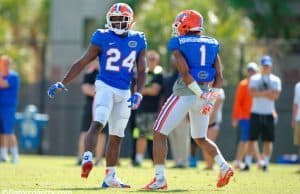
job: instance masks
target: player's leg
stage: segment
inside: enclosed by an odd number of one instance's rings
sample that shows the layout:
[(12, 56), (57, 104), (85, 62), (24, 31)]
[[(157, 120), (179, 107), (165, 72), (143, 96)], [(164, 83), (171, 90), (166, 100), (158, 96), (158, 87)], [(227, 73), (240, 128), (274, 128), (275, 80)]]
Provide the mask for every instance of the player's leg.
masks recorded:
[(114, 105), (112, 109), (111, 114), (109, 118), (109, 137), (106, 152), (106, 164), (105, 177), (102, 184), (102, 188), (114, 187), (117, 188), (130, 188), (130, 185), (125, 184), (118, 178), (117, 173), (116, 167), (118, 163), (121, 146), (121, 141), (125, 134), (125, 129), (127, 125), (130, 115), (131, 111), (128, 107), (128, 103), (127, 100), (130, 96), (130, 92), (128, 91), (123, 94), (118, 95), (114, 94)]
[(166, 189), (167, 185), (165, 175), (165, 161), (167, 154), (168, 147), (167, 144), (167, 137), (170, 132), (184, 119), (188, 111), (190, 105), (193, 100), (193, 98), (189, 96), (177, 96), (171, 95), (166, 102), (162, 108), (154, 124), (153, 129), (153, 155), (155, 170), (155, 178), (143, 188), (149, 190)]
[[(234, 167), (237, 169), (240, 169), (249, 170), (252, 160), (252, 156), (247, 152), (248, 148), (248, 145), (250, 137), (249, 126), (250, 128), (250, 120), (248, 119), (242, 119), (244, 120), (239, 120), (239, 127), (240, 133), (239, 142), (236, 155)], [(245, 155), (245, 167), (243, 164), (243, 159)]]
[(135, 118), (136, 120), (136, 128), (138, 131), (139, 135), (136, 141), (136, 146), (135, 148), (136, 152), (134, 165), (136, 166), (140, 166), (143, 160), (145, 151), (147, 147), (146, 131), (147, 129), (147, 120), (146, 113), (137, 113)]
[(262, 119), (260, 119), (260, 115), (252, 113), (250, 117), (250, 137), (249, 146), (248, 144), (250, 151), (252, 148), (255, 157), (257, 161), (259, 167), (260, 167), (264, 168), (265, 164), (260, 153), (259, 147), (258, 144), (258, 139), (261, 134), (262, 128)]
[(4, 114), (2, 114), (2, 110), (0, 110), (0, 162), (5, 162), (7, 159), (7, 153), (8, 153), (7, 149), (8, 137), (4, 129), (4, 124), (3, 122), (4, 118)]
[(102, 165), (102, 159), (103, 155), (106, 142), (106, 132), (104, 132), (108, 130), (108, 126), (107, 124), (98, 136), (98, 140), (95, 153), (95, 163), (96, 167), (98, 164), (99, 166)]
[[(219, 128), (218, 124), (214, 123), (210, 124), (212, 125), (209, 125), (207, 133), (208, 138), (214, 142), (216, 142), (216, 139), (219, 133)], [(206, 160), (206, 165), (205, 169), (208, 170), (212, 170), (213, 168), (214, 162), (214, 158), (209, 155), (206, 150), (201, 150), (203, 151), (203, 155), (205, 162)]]
[(11, 154), (11, 162), (16, 164), (17, 163), (19, 162), (19, 156), (18, 145), (16, 136), (13, 132), (13, 134), (10, 134), (8, 138), (10, 152)]
[(174, 130), (169, 134), (169, 138), (173, 157), (173, 159), (175, 163), (174, 167), (177, 168), (184, 168), (188, 166), (188, 158), (190, 151), (190, 137), (189, 122), (187, 118), (184, 118)]
[(262, 131), (263, 149), (263, 157), (265, 164), (265, 166), (261, 169), (265, 171), (266, 171), (269, 164), (272, 153), (273, 148), (273, 144), (275, 137), (274, 131), (275, 127), (274, 117), (271, 115), (266, 115), (265, 118), (264, 128)]
[(207, 138), (207, 129), (209, 121), (209, 115), (201, 115), (198, 110), (193, 109), (193, 110), (189, 112), (191, 125), (191, 134), (193, 138), (197, 144), (201, 149), (206, 151), (211, 157), (213, 157), (216, 162), (220, 167), (220, 171), (221, 170), (217, 184), (217, 187), (221, 187), (227, 185), (230, 179), (233, 175), (233, 171), (231, 167), (223, 157), (219, 149), (215, 143), (211, 140)]
[(101, 131), (106, 124), (110, 115), (113, 105), (113, 93), (111, 89), (107, 86), (102, 83), (96, 82), (96, 94), (94, 100), (93, 109), (93, 113), (94, 117), (85, 139), (85, 151), (83, 155), (82, 162), (82, 172), (81, 176), (84, 178), (87, 178), (93, 166), (93, 154), (95, 150), (97, 144), (98, 136)]
[[(3, 118), (2, 124), (4, 131), (5, 136), (4, 140), (6, 145), (4, 148), (4, 152), (7, 152), (7, 148), (9, 148), (11, 155), (11, 161), (12, 163), (16, 163), (19, 161), (19, 157), (18, 146), (16, 137), (14, 133), (14, 129), (15, 113), (15, 109), (13, 108), (9, 108), (5, 109), (5, 116), (4, 114), (2, 118)], [(4, 154), (5, 156), (5, 153)]]
[(78, 144), (78, 152), (77, 159), (78, 157), (77, 162), (78, 163), (76, 164), (81, 165), (82, 160), (82, 156), (84, 152), (84, 143), (87, 132), (86, 131), (82, 131), (80, 134)]

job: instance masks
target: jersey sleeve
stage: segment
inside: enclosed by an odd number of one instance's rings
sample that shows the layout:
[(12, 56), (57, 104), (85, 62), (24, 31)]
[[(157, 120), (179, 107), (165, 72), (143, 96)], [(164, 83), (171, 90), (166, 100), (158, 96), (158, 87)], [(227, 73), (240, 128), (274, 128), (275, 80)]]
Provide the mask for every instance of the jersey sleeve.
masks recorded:
[(147, 42), (145, 34), (142, 32), (140, 34), (139, 32), (140, 42), (140, 51), (141, 51), (147, 48)]
[(90, 40), (90, 43), (101, 48), (102, 48), (102, 45), (103, 41), (105, 38), (102, 32), (101, 33), (101, 29), (100, 31), (99, 29), (95, 31), (92, 36)]
[(169, 51), (173, 51), (179, 48), (179, 45), (178, 38), (174, 37), (170, 39), (168, 45), (168, 49)]

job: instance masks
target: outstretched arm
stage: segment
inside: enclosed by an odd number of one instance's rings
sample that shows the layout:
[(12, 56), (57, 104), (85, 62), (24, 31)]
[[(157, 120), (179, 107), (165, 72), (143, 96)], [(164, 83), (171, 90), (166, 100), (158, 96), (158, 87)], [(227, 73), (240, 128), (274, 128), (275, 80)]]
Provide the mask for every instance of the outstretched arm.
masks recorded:
[(61, 82), (64, 85), (68, 84), (71, 81), (78, 76), (78, 75), (84, 68), (87, 65), (96, 58), (101, 51), (101, 48), (97, 46), (93, 45), (89, 45), (88, 49), (84, 55), (78, 60), (72, 64), (71, 68), (69, 70), (66, 74)]

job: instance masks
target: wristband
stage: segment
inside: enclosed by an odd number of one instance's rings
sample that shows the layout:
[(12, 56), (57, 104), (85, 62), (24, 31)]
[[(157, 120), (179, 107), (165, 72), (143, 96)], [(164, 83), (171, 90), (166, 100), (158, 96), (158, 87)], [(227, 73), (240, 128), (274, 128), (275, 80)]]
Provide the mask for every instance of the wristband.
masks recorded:
[(187, 85), (189, 89), (195, 93), (195, 95), (199, 96), (200, 98), (201, 96), (203, 93), (203, 92), (199, 86), (196, 81), (193, 81), (193, 82)]

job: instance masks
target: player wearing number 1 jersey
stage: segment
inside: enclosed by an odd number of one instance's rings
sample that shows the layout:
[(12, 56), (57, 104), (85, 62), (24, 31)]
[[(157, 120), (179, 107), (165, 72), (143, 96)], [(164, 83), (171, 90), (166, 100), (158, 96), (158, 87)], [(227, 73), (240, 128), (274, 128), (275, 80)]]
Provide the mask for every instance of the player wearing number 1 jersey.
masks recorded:
[[(52, 99), (55, 93), (60, 90), (65, 89), (65, 85), (75, 78), (83, 69), (83, 68), (97, 57), (99, 58), (100, 72), (96, 79), (95, 85), (96, 91), (93, 108), (93, 120), (85, 140), (85, 152), (82, 159), (82, 170), (81, 177), (87, 178), (93, 166), (92, 160), (92, 156), (96, 146), (98, 135), (108, 121), (109, 129), (109, 140), (106, 152), (106, 174), (102, 184), (102, 188), (112, 187), (117, 188), (127, 188), (131, 186), (123, 183), (116, 175), (116, 167), (119, 157), (121, 140), (124, 136), (124, 131), (130, 115), (131, 109), (137, 109), (142, 99), (140, 92), (144, 85), (146, 64), (145, 60), (146, 44), (144, 33), (131, 30), (133, 23), (133, 11), (127, 4), (121, 3), (115, 3), (109, 10), (106, 17), (107, 21), (106, 29), (97, 29), (92, 36), (90, 45), (86, 53), (77, 61), (73, 65), (62, 81), (52, 85), (48, 90), (48, 94)], [(131, 95), (130, 90), (131, 81), (133, 76), (133, 71), (136, 67), (137, 79), (136, 92)]]
[[(167, 153), (167, 136), (188, 114), (190, 119), (191, 135), (197, 145), (207, 152), (219, 164), (221, 171), (217, 183), (217, 187), (225, 186), (233, 175), (233, 170), (223, 157), (216, 144), (207, 138), (207, 130), (209, 122), (209, 114), (212, 109), (214, 102), (218, 96), (218, 90), (221, 86), (222, 80), (222, 67), (220, 58), (218, 54), (219, 50), (219, 44), (216, 39), (202, 35), (203, 27), (203, 18), (199, 12), (192, 10), (185, 10), (178, 14), (173, 25), (173, 37), (170, 39), (168, 48), (174, 55), (179, 73), (179, 77), (175, 83), (173, 89), (173, 93), (168, 99), (162, 108), (156, 121), (153, 128), (154, 134), (154, 145), (153, 150), (154, 154), (155, 176), (151, 182), (143, 188), (148, 190), (167, 189), (166, 178), (164, 172), (164, 165)], [(211, 84), (213, 88), (209, 88)]]

